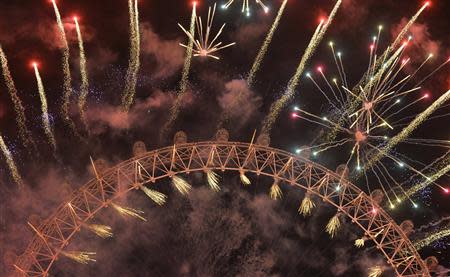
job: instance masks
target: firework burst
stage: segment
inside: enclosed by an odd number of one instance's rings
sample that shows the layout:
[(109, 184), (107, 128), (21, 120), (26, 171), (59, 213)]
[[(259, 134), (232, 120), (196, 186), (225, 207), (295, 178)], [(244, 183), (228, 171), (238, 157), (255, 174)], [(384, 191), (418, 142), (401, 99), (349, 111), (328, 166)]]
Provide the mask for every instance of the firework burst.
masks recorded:
[[(186, 30), (181, 24), (177, 24), (194, 44), (193, 55), (197, 57), (210, 57), (214, 59), (219, 60), (220, 58), (215, 54), (219, 51), (237, 44), (234, 42), (224, 45), (218, 40), (224, 29), (226, 25), (225, 22), (214, 37), (211, 33), (213, 26), (214, 19), (216, 8), (216, 4), (214, 4), (213, 8), (209, 7), (205, 30), (203, 28), (202, 18), (199, 15), (196, 19), (196, 27), (199, 39), (195, 40), (195, 34), (191, 32)], [(189, 45), (182, 44), (179, 44), (189, 50)]]
[(89, 230), (94, 233), (98, 236), (105, 239), (108, 238), (113, 237), (112, 229), (110, 226), (95, 224), (84, 224), (83, 226)]
[(331, 218), (328, 223), (326, 227), (326, 232), (333, 238), (337, 235), (339, 228), (340, 230), (341, 224), (339, 217), (341, 215), (337, 214)]
[(78, 19), (75, 15), (74, 20), (77, 34), (79, 50), (80, 62), (80, 69), (81, 79), (82, 83), (81, 84), (80, 95), (78, 103), (80, 114), (81, 119), (85, 126), (86, 130), (88, 129), (85, 112), (85, 107), (87, 98), (89, 91), (89, 83), (87, 69), (87, 64), (85, 52), (84, 48), (84, 44), (82, 35), (78, 20)]
[(192, 188), (192, 187), (186, 180), (181, 177), (174, 175), (172, 178), (172, 183), (175, 188), (183, 195), (187, 195), (190, 191)]
[(315, 206), (315, 205), (311, 198), (310, 193), (307, 192), (304, 198), (301, 203), (300, 208), (299, 206), (298, 212), (305, 217), (306, 217), (312, 214), (312, 210)]
[(0, 134), (0, 147), (6, 160), (6, 161), (11, 173), (14, 180), (19, 187), (23, 187), (23, 181), (21, 175), (20, 175), (13, 158), (11, 153), (6, 144), (2, 136)]
[(145, 213), (142, 211), (131, 208), (125, 207), (120, 206), (114, 203), (112, 203), (111, 206), (120, 214), (124, 216), (128, 216), (132, 217), (137, 218), (143, 221), (147, 221), (142, 215)]
[(60, 254), (79, 263), (84, 264), (88, 264), (91, 262), (96, 262), (96, 260), (94, 258), (96, 254), (95, 252), (75, 251), (61, 251)]
[(154, 190), (148, 188), (144, 186), (140, 186), (141, 190), (153, 201), (158, 205), (161, 206), (165, 204), (166, 202), (167, 196), (164, 194)]
[(219, 176), (218, 174), (211, 170), (207, 171), (207, 182), (209, 186), (212, 190), (217, 192), (220, 191), (219, 180), (220, 182)]
[[(251, 15), (250, 2), (252, 0), (241, 0), (242, 4), (241, 12), (246, 14), (246, 16), (250, 16)], [(259, 5), (264, 11), (266, 13), (270, 12), (269, 11), (268, 5), (267, 7), (262, 0), (255, 0), (255, 3)], [(236, 2), (238, 2), (235, 0), (228, 0), (226, 3), (221, 6), (221, 8), (225, 10), (227, 9)]]

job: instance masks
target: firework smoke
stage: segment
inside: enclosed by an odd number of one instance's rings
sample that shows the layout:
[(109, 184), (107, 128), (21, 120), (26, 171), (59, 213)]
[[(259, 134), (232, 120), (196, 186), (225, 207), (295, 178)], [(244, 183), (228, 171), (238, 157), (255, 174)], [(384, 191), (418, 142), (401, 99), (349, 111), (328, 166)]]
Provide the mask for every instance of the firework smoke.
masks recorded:
[(294, 75), (290, 80), (287, 88), (285, 93), (276, 102), (272, 104), (269, 114), (263, 121), (263, 133), (270, 133), (273, 125), (278, 118), (280, 112), (288, 103), (292, 99), (295, 94), (295, 91), (299, 83), (300, 78), (303, 73), (306, 66), (310, 59), (314, 53), (317, 47), (320, 43), (324, 36), (326, 31), (331, 24), (342, 2), (341, 0), (338, 0), (335, 5), (328, 19), (326, 24), (324, 26), (324, 21), (323, 19), (316, 29), (316, 30), (303, 56), (302, 57), (300, 62)]
[(97, 254), (94, 252), (88, 252), (70, 251), (61, 251), (60, 254), (79, 263), (84, 264), (89, 264), (89, 262), (96, 262), (96, 261), (93, 257)]
[(8, 61), (6, 56), (0, 44), (0, 61), (2, 69), (4, 80), (12, 101), (13, 102), (16, 115), (16, 121), (19, 133), (20, 138), (22, 141), (25, 147), (30, 148), (30, 147), (35, 151), (37, 150), (36, 145), (32, 137), (31, 133), (26, 126), (25, 109), (18, 95), (16, 87), (8, 66)]
[(419, 241), (413, 243), (416, 249), (416, 250), (420, 250), (425, 247), (436, 241), (444, 238), (450, 236), (450, 229), (444, 229), (428, 235), (427, 237)]
[(137, 218), (143, 221), (147, 221), (142, 215), (145, 213), (142, 211), (126, 207), (122, 207), (116, 204), (112, 203), (111, 202), (112, 207), (120, 214), (123, 216), (130, 216), (136, 218)]
[(89, 90), (89, 85), (87, 69), (87, 64), (82, 34), (80, 28), (77, 17), (74, 17), (74, 21), (75, 23), (78, 41), (80, 61), (80, 71), (82, 84), (81, 85), (80, 94), (78, 104), (81, 119), (87, 130), (88, 128), (85, 113), (85, 106), (87, 97)]
[(53, 148), (54, 151), (56, 151), (56, 142), (54, 136), (53, 131), (50, 125), (46, 96), (44, 86), (41, 78), (40, 75), (37, 63), (33, 63), (37, 84), (41, 102), (42, 117), (43, 123), (43, 127), (46, 135), (49, 142)]
[(219, 180), (219, 175), (213, 171), (212, 170), (208, 170), (207, 173), (207, 181), (209, 186), (212, 190), (216, 192), (220, 191)]
[(248, 75), (247, 79), (247, 83), (249, 87), (252, 86), (253, 82), (254, 82), (255, 76), (258, 71), (263, 60), (266, 55), (269, 46), (272, 40), (274, 34), (278, 27), (280, 21), (285, 9), (288, 0), (284, 0), (280, 8), (273, 24), (270, 29), (269, 33), (267, 35), (261, 48), (258, 53), (258, 54)]
[(166, 202), (167, 196), (164, 194), (154, 190), (148, 188), (144, 186), (141, 186), (141, 190), (153, 201), (158, 205), (161, 206), (165, 204)]
[(19, 188), (23, 187), (23, 182), (22, 178), (19, 173), (11, 153), (8, 148), (2, 136), (0, 134), (0, 147), (6, 160), (8, 166), (10, 170), (12, 176), (14, 180), (19, 187)]
[(424, 231), (423, 230), (428, 228), (437, 226), (441, 224), (446, 221), (449, 221), (448, 224), (450, 225), (450, 216), (446, 216), (448, 217), (444, 217), (439, 220), (438, 221), (429, 223), (430, 224), (423, 225), (416, 229), (417, 233), (418, 232)]
[(398, 144), (405, 139), (410, 136), (413, 131), (417, 129), (420, 125), (426, 121), (429, 116), (433, 113), (443, 104), (450, 99), (450, 90), (449, 90), (440, 97), (429, 107), (425, 111), (420, 114), (405, 128), (397, 135), (390, 140), (385, 147), (384, 147), (371, 159), (370, 159), (366, 165), (366, 168), (370, 168), (373, 164), (377, 162), (381, 159), (391, 150)]
[(192, 188), (192, 186), (184, 179), (176, 175), (172, 177), (172, 183), (177, 190), (183, 195), (187, 195)]
[(136, 90), (137, 81), (140, 64), (140, 39), (139, 22), (138, 1), (129, 0), (128, 3), (129, 8), (130, 24), (130, 55), (129, 64), (126, 76), (125, 85), (122, 98), (122, 107), (124, 111), (128, 111), (133, 103)]
[(63, 118), (66, 123), (76, 134), (76, 129), (74, 124), (69, 115), (69, 108), (70, 100), (72, 93), (72, 89), (70, 67), (69, 60), (70, 54), (70, 50), (68, 44), (64, 27), (58, 7), (55, 0), (51, 0), (53, 5), (58, 27), (61, 42), (63, 43), (62, 52), (62, 64), (64, 77), (63, 88), (63, 101), (61, 110)]

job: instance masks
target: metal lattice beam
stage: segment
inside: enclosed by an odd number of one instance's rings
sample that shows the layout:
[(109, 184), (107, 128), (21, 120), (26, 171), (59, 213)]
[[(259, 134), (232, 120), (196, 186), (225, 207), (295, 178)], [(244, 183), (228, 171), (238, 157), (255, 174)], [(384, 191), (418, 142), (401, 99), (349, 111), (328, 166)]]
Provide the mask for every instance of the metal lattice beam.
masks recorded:
[[(374, 242), (398, 276), (430, 276), (427, 267), (404, 232), (378, 204), (356, 186), (329, 170), (304, 158), (281, 150), (259, 145), (235, 142), (225, 142), (209, 141), (197, 143), (184, 143), (152, 151), (123, 162), (103, 172), (97, 172), (98, 178), (91, 180), (75, 193), (69, 201), (59, 206), (55, 213), (36, 228), (36, 234), (25, 251), (16, 261), (15, 268), (19, 276), (49, 276), (50, 269), (59, 255), (68, 245), (77, 232), (102, 209), (107, 207), (130, 191), (138, 189), (144, 185), (150, 186), (161, 179), (192, 172), (213, 170), (247, 172), (274, 178), (289, 185), (301, 188), (321, 198), (326, 202), (337, 208), (338, 212), (350, 218), (352, 222), (361, 228), (366, 236)], [(340, 187), (339, 191), (335, 189), (337, 183)]]

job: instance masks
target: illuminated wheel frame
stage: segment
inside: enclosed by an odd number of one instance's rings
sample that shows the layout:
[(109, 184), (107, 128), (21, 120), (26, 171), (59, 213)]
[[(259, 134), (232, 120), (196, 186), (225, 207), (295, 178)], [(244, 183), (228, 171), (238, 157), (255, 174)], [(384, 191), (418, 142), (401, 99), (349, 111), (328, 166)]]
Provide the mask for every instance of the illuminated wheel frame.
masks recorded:
[[(63, 249), (67, 247), (71, 239), (81, 229), (83, 224), (92, 219), (98, 212), (129, 192), (138, 189), (144, 185), (151, 185), (159, 180), (179, 174), (212, 170), (247, 172), (270, 177), (289, 185), (301, 188), (337, 208), (338, 212), (350, 218), (352, 222), (361, 228), (368, 239), (372, 240), (385, 257), (388, 263), (399, 276), (430, 276), (426, 265), (401, 227), (370, 197), (356, 186), (333, 172), (303, 157), (263, 145), (235, 142), (228, 142), (227, 138), (220, 141), (209, 141), (194, 143), (186, 143), (186, 136), (179, 140), (175, 137), (176, 145), (143, 153), (114, 167), (99, 173), (98, 178), (90, 181), (74, 193), (70, 201), (71, 209), (67, 202), (60, 206), (53, 215), (43, 222), (37, 229), (37, 233), (29, 244), (26, 250), (17, 260), (15, 264), (16, 271), (23, 276), (49, 276), (49, 271)], [(268, 142), (257, 141), (268, 146)], [(340, 187), (339, 191), (335, 189), (337, 183)]]

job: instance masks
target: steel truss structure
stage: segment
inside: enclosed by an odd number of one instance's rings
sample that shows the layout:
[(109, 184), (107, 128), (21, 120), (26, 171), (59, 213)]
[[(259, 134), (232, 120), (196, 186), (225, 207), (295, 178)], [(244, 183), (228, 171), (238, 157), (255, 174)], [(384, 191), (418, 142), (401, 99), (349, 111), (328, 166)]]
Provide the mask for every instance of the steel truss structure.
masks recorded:
[[(98, 212), (114, 203), (119, 203), (119, 199), (129, 192), (138, 189), (142, 186), (149, 186), (164, 178), (169, 178), (179, 174), (187, 174), (198, 171), (236, 171), (242, 173), (252, 173), (273, 178), (281, 184), (298, 187), (321, 199), (336, 208), (340, 214), (346, 215), (352, 222), (361, 228), (367, 238), (373, 241), (377, 248), (385, 257), (387, 262), (399, 276), (430, 276), (428, 269), (406, 234), (382, 208), (377, 202), (357, 187), (334, 172), (303, 157), (266, 146), (248, 143), (221, 141), (208, 141), (204, 142), (176, 144), (173, 146), (142, 153), (109, 169), (97, 171), (97, 178), (90, 181), (74, 193), (69, 202), (63, 203), (52, 216), (45, 220), (34, 230), (36, 234), (23, 254), (19, 256), (14, 266), (18, 276), (49, 276), (52, 265), (74, 237)], [(336, 190), (338, 184), (340, 189)]]

